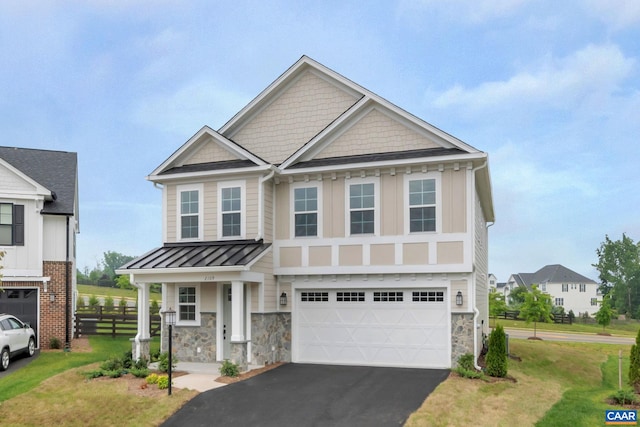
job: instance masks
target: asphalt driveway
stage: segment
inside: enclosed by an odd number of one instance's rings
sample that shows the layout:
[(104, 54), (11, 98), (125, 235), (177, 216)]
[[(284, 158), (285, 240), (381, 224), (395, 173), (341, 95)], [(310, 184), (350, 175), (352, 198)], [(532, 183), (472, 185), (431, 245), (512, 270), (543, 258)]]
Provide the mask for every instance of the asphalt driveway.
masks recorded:
[(189, 402), (165, 422), (163, 426), (314, 426), (401, 426), (412, 412), (419, 408), (428, 395), (448, 376), (449, 370), (390, 368), (294, 364), (287, 364), (247, 380), (201, 393)]
[(36, 350), (33, 357), (29, 357), (25, 354), (19, 355), (14, 357), (10, 359), (10, 363), (8, 369), (5, 371), (0, 371), (0, 379), (10, 374), (27, 365), (38, 357), (40, 353), (40, 350)]

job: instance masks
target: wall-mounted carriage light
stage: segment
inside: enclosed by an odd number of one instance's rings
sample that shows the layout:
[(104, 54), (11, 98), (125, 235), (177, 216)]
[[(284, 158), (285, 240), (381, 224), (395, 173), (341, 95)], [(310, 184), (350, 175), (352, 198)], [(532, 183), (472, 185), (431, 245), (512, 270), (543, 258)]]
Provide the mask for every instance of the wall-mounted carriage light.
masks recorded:
[(282, 292), (282, 294), (280, 296), (280, 305), (282, 306), (286, 306), (287, 304), (287, 296), (286, 292)]
[(462, 306), (463, 304), (463, 296), (461, 291), (458, 291), (456, 297), (456, 305), (458, 306)]

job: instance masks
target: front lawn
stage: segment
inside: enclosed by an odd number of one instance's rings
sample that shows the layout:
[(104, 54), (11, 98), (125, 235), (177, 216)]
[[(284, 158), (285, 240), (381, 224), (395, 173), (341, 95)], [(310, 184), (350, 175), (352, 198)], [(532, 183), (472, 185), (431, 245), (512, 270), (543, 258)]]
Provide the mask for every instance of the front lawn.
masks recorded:
[(509, 359), (509, 374), (518, 381), (485, 382), (452, 376), (437, 388), (407, 422), (407, 426), (573, 426), (590, 426), (602, 424), (605, 409), (612, 409), (603, 399), (617, 391), (617, 373), (618, 350), (622, 349), (624, 362), (623, 381), (626, 383), (630, 346), (521, 340), (512, 340), (510, 344), (511, 353), (520, 357), (521, 361)]
[[(584, 333), (595, 334), (603, 332), (602, 326), (597, 324), (585, 324), (578, 321), (571, 324), (560, 324), (539, 322), (535, 325), (538, 331), (566, 332), (571, 333)], [(640, 329), (640, 322), (636, 320), (630, 320), (622, 321), (614, 320), (612, 324), (605, 328), (604, 332), (614, 335), (635, 337)], [(513, 320), (497, 319), (491, 318), (490, 323), (491, 327), (495, 327), (498, 323), (505, 328), (512, 328), (529, 329), (533, 330), (534, 323), (527, 324), (524, 320)]]

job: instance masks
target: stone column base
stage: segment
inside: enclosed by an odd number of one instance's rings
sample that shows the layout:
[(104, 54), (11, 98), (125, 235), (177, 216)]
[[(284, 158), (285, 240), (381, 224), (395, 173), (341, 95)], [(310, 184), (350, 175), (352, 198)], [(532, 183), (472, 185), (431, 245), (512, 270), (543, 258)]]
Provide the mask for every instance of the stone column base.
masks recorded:
[(231, 362), (238, 365), (239, 371), (242, 372), (246, 371), (248, 367), (247, 348), (247, 340), (242, 342), (231, 342)]
[[(146, 359), (148, 363), (150, 360), (150, 344), (151, 340), (150, 338), (140, 339), (139, 342), (139, 353), (137, 347), (138, 343), (135, 338), (131, 338), (130, 340), (132, 344), (132, 357), (134, 360), (138, 360), (142, 358)], [(137, 357), (137, 355), (138, 354), (141, 356)]]

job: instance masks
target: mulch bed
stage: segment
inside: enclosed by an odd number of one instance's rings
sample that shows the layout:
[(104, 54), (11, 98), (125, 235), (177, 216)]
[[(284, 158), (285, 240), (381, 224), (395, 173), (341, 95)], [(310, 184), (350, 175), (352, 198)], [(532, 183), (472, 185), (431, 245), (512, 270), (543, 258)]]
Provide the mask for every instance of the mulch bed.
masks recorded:
[(229, 384), (234, 383), (248, 379), (285, 364), (285, 362), (277, 362), (272, 364), (268, 364), (261, 368), (256, 369), (246, 372), (242, 373), (235, 377), (223, 376), (216, 378), (215, 381), (219, 383)]

